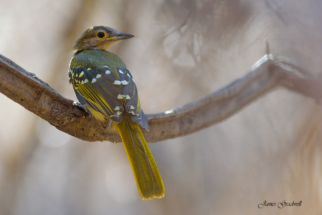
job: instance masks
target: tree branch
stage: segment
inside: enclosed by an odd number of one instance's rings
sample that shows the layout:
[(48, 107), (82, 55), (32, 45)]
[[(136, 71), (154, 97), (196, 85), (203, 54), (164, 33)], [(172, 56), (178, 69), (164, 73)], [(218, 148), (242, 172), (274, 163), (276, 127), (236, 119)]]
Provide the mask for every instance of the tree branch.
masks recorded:
[[(249, 73), (223, 88), (201, 99), (186, 105), (182, 107), (173, 109), (165, 112), (147, 115), (150, 126), (150, 132), (143, 132), (148, 142), (154, 142), (185, 135), (195, 132), (226, 119), (254, 100), (277, 86), (283, 86), (298, 93), (320, 100), (322, 96), (322, 80), (314, 78), (307, 72), (296, 66), (291, 62), (284, 58), (279, 58), (275, 59), (272, 55), (267, 54), (251, 68)], [(33, 74), (28, 72), (10, 60), (0, 54), (0, 91), (11, 99), (42, 118), (60, 130), (78, 138), (88, 141), (102, 141), (106, 140), (114, 142), (120, 142), (121, 140), (117, 132), (114, 128), (91, 118), (85, 111), (73, 104), (73, 101), (65, 98), (59, 94), (47, 84), (38, 78)]]

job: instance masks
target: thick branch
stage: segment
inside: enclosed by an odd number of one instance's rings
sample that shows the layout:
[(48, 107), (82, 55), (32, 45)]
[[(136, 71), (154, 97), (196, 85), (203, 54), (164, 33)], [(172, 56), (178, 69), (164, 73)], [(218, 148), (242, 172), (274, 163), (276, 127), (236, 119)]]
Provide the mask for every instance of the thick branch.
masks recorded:
[[(322, 95), (322, 80), (312, 78), (309, 73), (302, 70), (284, 59), (274, 59), (272, 55), (266, 55), (253, 66), (248, 74), (240, 78), (229, 85), (199, 100), (186, 105), (185, 106), (161, 113), (147, 115), (150, 126), (150, 132), (144, 132), (148, 142), (154, 142), (185, 135), (199, 130), (221, 121), (229, 117), (254, 100), (265, 93), (278, 86), (284, 86), (291, 90), (319, 100)], [(81, 109), (73, 105), (73, 101), (65, 98), (60, 95), (44, 82), (0, 54), (0, 91), (7, 96), (27, 109), (46, 120), (60, 130), (78, 138), (88, 141), (101, 141), (106, 140), (114, 142), (121, 142), (120, 138), (116, 130), (93, 119)]]

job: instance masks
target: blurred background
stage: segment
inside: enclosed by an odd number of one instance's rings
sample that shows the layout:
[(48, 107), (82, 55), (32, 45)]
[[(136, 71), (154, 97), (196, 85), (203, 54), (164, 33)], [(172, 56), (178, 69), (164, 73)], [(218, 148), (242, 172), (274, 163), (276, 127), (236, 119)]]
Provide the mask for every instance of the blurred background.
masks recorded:
[[(121, 143), (99, 142), (91, 143), (79, 140), (59, 131), (0, 93), (0, 215), (42, 215), (167, 214), (322, 214), (322, 180), (322, 117), (321, 106), (311, 99), (280, 88), (260, 98), (224, 122), (187, 136), (149, 144), (164, 181), (166, 189), (165, 198), (146, 201), (140, 199), (126, 154)], [(269, 41), (272, 53), (290, 58), (300, 66), (317, 75), (321, 74), (322, 30), (322, 1), (310, 0), (93, 0), (14, 0), (10, 1), (0, 0), (0, 53), (14, 61), (28, 71), (34, 73), (65, 97), (76, 100), (67, 78), (68, 65), (72, 55), (71, 50), (76, 39), (90, 26), (103, 25), (112, 27), (119, 31), (134, 34), (135, 38), (117, 44), (110, 50), (122, 58), (133, 75), (140, 93), (140, 100), (145, 113), (154, 113), (164, 111), (187, 104), (223, 87), (248, 72), (250, 67), (265, 54), (265, 40)], [(257, 204), (265, 202), (302, 201), (301, 207), (266, 207), (259, 209)]]

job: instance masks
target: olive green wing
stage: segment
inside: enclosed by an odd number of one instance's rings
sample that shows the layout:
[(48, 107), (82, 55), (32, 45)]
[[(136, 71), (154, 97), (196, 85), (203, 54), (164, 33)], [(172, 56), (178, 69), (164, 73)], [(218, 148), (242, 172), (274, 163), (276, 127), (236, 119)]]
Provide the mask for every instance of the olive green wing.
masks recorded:
[(114, 71), (107, 65), (104, 66), (91, 68), (87, 67), (79, 67), (75, 68), (71, 67), (69, 71), (69, 78), (77, 97), (81, 104), (85, 106), (87, 105), (107, 118), (111, 118), (114, 122), (120, 122), (122, 118), (121, 114), (125, 111), (131, 114), (132, 121), (137, 123), (147, 130), (149, 130), (149, 126), (144, 113), (141, 108), (138, 95), (137, 89), (132, 76), (128, 70), (124, 68), (118, 68)]

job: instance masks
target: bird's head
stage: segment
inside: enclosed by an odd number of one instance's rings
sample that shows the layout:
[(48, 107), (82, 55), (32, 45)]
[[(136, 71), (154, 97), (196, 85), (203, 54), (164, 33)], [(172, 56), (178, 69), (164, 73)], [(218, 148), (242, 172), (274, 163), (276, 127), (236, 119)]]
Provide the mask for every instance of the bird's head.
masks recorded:
[(128, 39), (134, 37), (134, 35), (125, 33), (121, 33), (111, 28), (103, 26), (95, 26), (86, 30), (82, 35), (76, 42), (73, 48), (73, 52), (78, 52), (84, 50), (90, 49), (105, 50), (109, 49), (112, 45), (119, 41), (124, 39)]

